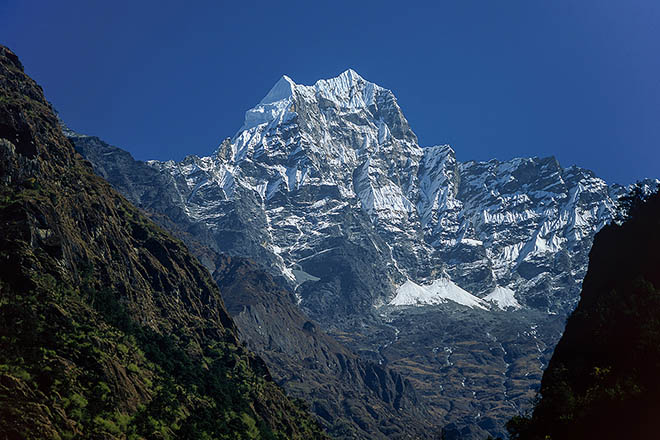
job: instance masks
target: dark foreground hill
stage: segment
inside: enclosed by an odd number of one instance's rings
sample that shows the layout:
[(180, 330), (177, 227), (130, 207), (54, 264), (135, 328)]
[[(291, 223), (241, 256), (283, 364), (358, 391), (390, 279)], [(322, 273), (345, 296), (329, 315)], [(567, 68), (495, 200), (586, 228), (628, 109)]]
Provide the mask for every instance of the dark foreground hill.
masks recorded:
[(100, 438), (151, 438), (304, 439), (324, 437), (313, 419), (274, 384), (262, 360), (246, 351), (237, 340), (236, 329), (209, 274), (184, 247), (149, 220), (93, 172), (62, 133), (57, 120), (40, 87), (26, 75), (16, 55), (0, 45), (0, 438)]
[(531, 418), (517, 418), (508, 423), (513, 439), (624, 439), (657, 438), (660, 431), (660, 420), (657, 415), (660, 410), (660, 193), (656, 193), (643, 204), (632, 202), (630, 216), (622, 225), (610, 225), (597, 234), (590, 256), (589, 266), (578, 306), (567, 322), (566, 329), (543, 376), (540, 399)]

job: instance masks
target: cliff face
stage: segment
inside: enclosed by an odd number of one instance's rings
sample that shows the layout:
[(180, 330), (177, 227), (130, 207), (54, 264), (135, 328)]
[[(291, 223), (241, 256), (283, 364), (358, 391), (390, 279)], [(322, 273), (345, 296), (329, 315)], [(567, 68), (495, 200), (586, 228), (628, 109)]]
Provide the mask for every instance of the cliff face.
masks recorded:
[(556, 348), (542, 381), (541, 397), (530, 419), (514, 419), (509, 425), (515, 439), (611, 438), (655, 438), (660, 425), (656, 416), (660, 405), (660, 304), (660, 192), (650, 197), (643, 205), (635, 207), (629, 219), (622, 224), (608, 226), (597, 234), (590, 254), (589, 265), (578, 306), (568, 321), (565, 332)]
[(143, 215), (99, 177), (75, 151), (59, 127), (58, 121), (39, 86), (26, 75), (16, 55), (0, 46), (0, 274), (0, 436), (10, 438), (197, 438), (206, 435), (216, 438), (323, 438), (315, 422), (275, 384), (263, 362), (243, 348), (237, 338), (236, 329), (224, 306), (217, 287), (203, 266), (184, 247)]

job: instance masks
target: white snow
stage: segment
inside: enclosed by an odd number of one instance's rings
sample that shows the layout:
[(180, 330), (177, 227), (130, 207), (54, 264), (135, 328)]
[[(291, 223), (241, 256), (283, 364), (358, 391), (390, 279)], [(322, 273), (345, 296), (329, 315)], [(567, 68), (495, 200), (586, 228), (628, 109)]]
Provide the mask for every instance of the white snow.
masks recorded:
[[(363, 108), (373, 104), (375, 91), (376, 89), (380, 89), (380, 87), (370, 82), (366, 81), (352, 69), (348, 69), (337, 77), (318, 81), (312, 86), (297, 86), (309, 94), (316, 94), (335, 103), (340, 108), (348, 108), (350, 109)], [(356, 86), (361, 83), (365, 85), (360, 93), (354, 93)]]
[[(246, 131), (261, 124), (282, 123), (289, 119), (295, 115), (292, 105), (293, 92), (296, 85), (290, 78), (284, 75), (273, 87), (258, 105), (246, 112), (244, 124), (239, 133)], [(241, 142), (238, 138), (236, 143), (246, 143), (246, 139)]]
[(462, 238), (460, 241), (460, 243), (465, 244), (471, 246), (482, 246), (484, 241), (472, 239), (468, 238)]
[(397, 296), (388, 304), (397, 306), (414, 305), (429, 305), (445, 303), (449, 300), (471, 308), (475, 307), (486, 310), (488, 305), (484, 301), (461, 288), (448, 278), (444, 277), (433, 281), (431, 285), (419, 285), (410, 280), (407, 281), (397, 289)]
[(276, 102), (288, 98), (292, 95), (295, 84), (287, 75), (283, 75), (280, 79), (271, 89), (267, 95), (263, 98), (259, 104), (268, 104)]
[(483, 300), (494, 303), (502, 310), (505, 310), (511, 308), (516, 309), (520, 309), (522, 306), (518, 302), (515, 297), (514, 291), (506, 287), (496, 286), (491, 293), (488, 294)]

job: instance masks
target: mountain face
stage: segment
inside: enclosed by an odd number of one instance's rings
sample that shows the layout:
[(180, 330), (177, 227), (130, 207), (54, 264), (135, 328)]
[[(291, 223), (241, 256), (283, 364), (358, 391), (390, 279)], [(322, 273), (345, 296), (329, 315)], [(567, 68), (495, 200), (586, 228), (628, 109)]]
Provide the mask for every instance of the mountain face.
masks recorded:
[(275, 384), (262, 360), (247, 351), (238, 341), (236, 328), (226, 310), (217, 287), (207, 272), (178, 240), (173, 239), (94, 173), (90, 165), (79, 156), (61, 130), (57, 119), (38, 85), (24, 74), (22, 65), (14, 53), (0, 45), (0, 262), (0, 354), (0, 437), (52, 439), (71, 438), (109, 439), (130, 438), (165, 438), (290, 439), (326, 438), (314, 420)]
[[(156, 208), (165, 203), (186, 221), (208, 230), (218, 250), (254, 258), (270, 267), (275, 275), (284, 275), (300, 294), (301, 305), (320, 318), (362, 312), (390, 303), (407, 280), (421, 286), (445, 278), (481, 299), (498, 287), (510, 289), (521, 304), (552, 313), (567, 312), (575, 305), (593, 233), (611, 219), (617, 191), (587, 170), (573, 167), (564, 170), (554, 158), (458, 163), (450, 146), (420, 148), (393, 94), (348, 70), (338, 77), (307, 86), (297, 85), (284, 76), (257, 106), (246, 113), (244, 125), (233, 139), (225, 141), (212, 156), (201, 158), (191, 156), (180, 162), (148, 162), (156, 177), (145, 185), (128, 183), (127, 195), (141, 187), (143, 192), (132, 197), (143, 206)], [(308, 278), (302, 271), (320, 280), (302, 284)], [(242, 236), (227, 237), (236, 231)]]
[(658, 251), (660, 244), (660, 193), (656, 193), (631, 213), (630, 218), (620, 225), (611, 225), (598, 232), (593, 245), (579, 303), (567, 322), (566, 329), (543, 376), (540, 399), (529, 419), (515, 418), (509, 425), (514, 439), (649, 438), (657, 437), (658, 427), (657, 411), (660, 407), (660, 381), (657, 376), (660, 369), (660, 259)]
[[(394, 369), (409, 378), (429, 406), (433, 419), (464, 436), (501, 435), (507, 418), (529, 406), (567, 315), (576, 304), (594, 233), (612, 219), (616, 199), (625, 189), (608, 185), (589, 171), (576, 167), (562, 168), (554, 158), (523, 158), (506, 161), (459, 162), (450, 146), (420, 147), (392, 92), (363, 79), (350, 69), (339, 76), (304, 87), (283, 76), (260, 103), (246, 113), (244, 125), (233, 138), (225, 140), (210, 157), (187, 156), (182, 162), (134, 162), (130, 155), (95, 138), (68, 132), (71, 139), (98, 172), (141, 208), (158, 214), (215, 252), (253, 259), (295, 294), (299, 308), (329, 334), (361, 356)], [(210, 271), (218, 269), (213, 259), (198, 255)]]

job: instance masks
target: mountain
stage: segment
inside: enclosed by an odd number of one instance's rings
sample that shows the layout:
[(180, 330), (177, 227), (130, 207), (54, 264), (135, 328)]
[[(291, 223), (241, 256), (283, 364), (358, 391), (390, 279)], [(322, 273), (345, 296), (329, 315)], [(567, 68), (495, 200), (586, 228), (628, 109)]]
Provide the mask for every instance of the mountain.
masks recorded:
[[(249, 256), (268, 266), (274, 275), (283, 275), (298, 289), (303, 307), (322, 317), (369, 311), (392, 300), (407, 280), (420, 284), (448, 278), (477, 297), (485, 297), (498, 287), (508, 288), (525, 305), (553, 313), (570, 311), (576, 302), (592, 234), (610, 220), (620, 187), (610, 187), (590, 171), (574, 167), (563, 169), (554, 158), (459, 163), (450, 146), (420, 148), (392, 92), (367, 81), (349, 69), (336, 78), (318, 81), (314, 86), (297, 85), (285, 75), (256, 107), (247, 111), (244, 124), (232, 140), (226, 140), (211, 157), (190, 156), (178, 163), (149, 161), (145, 180), (116, 182), (132, 200), (155, 211), (163, 211), (194, 228), (206, 228), (213, 247), (231, 254)], [(346, 267), (340, 278), (318, 272), (326, 260), (335, 258)], [(301, 287), (301, 271), (321, 279)], [(89, 158), (102, 170), (109, 161), (90, 153)], [(378, 260), (377, 268), (361, 266)], [(324, 290), (324, 295), (313, 295), (312, 290)], [(364, 256), (349, 255), (350, 248)]]
[[(215, 252), (251, 259), (269, 272), (275, 280), (294, 292), (299, 309), (330, 335), (364, 359), (385, 365), (409, 378), (429, 407), (433, 420), (461, 431), (465, 426), (477, 427), (463, 436), (503, 435), (505, 420), (528, 407), (567, 317), (577, 301), (594, 233), (614, 218), (616, 200), (626, 188), (605, 183), (590, 171), (576, 167), (563, 168), (553, 157), (460, 162), (447, 144), (421, 148), (392, 92), (368, 81), (350, 69), (337, 76), (305, 87), (283, 76), (258, 105), (247, 111), (243, 127), (208, 157), (187, 156), (182, 162), (135, 162), (130, 155), (93, 137), (69, 132), (70, 138), (98, 172), (141, 208), (159, 215)], [(212, 259), (199, 256), (210, 271), (217, 270)]]
[(593, 245), (579, 303), (567, 322), (566, 329), (543, 376), (539, 399), (530, 418), (516, 418), (509, 425), (514, 439), (537, 439), (554, 438), (569, 439), (592, 438), (607, 439), (655, 437), (660, 427), (655, 415), (660, 407), (660, 381), (658, 375), (660, 363), (660, 253), (660, 193), (656, 193), (631, 213), (630, 218), (620, 225), (611, 225), (598, 232)]
[(289, 394), (307, 400), (330, 434), (338, 438), (390, 439), (399, 438), (437, 438), (439, 428), (435, 426), (426, 408), (426, 404), (417, 394), (410, 381), (400, 374), (376, 362), (363, 360), (322, 330), (320, 326), (308, 318), (291, 300), (292, 294), (280, 286), (256, 264), (242, 259), (225, 257), (220, 260), (213, 277), (222, 289), (227, 308), (237, 324), (241, 340), (265, 360), (275, 380), (285, 388)]
[(39, 86), (25, 74), (16, 54), (0, 45), (0, 259), (2, 263), (0, 289), (0, 437), (52, 439), (71, 438), (107, 439), (136, 438), (326, 439), (313, 417), (275, 385), (263, 361), (246, 350), (238, 341), (237, 330), (225, 308), (218, 289), (204, 267), (196, 261), (181, 242), (170, 237), (94, 173), (90, 165), (79, 156), (61, 130), (57, 118)]

